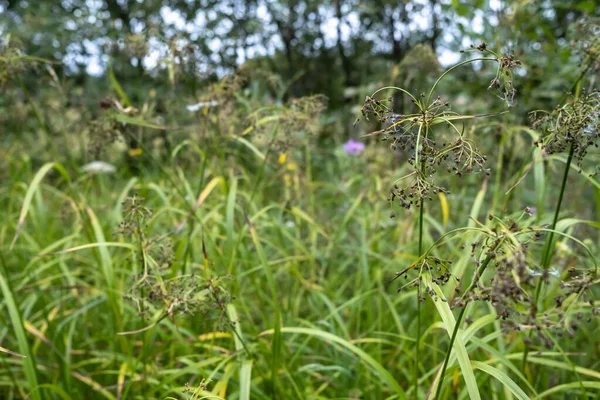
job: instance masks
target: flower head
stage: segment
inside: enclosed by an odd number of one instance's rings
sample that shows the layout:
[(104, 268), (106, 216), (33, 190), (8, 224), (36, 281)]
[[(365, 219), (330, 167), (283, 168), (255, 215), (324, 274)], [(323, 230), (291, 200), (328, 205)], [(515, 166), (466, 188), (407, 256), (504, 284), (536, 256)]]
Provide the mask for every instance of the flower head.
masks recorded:
[(549, 154), (554, 154), (566, 151), (570, 148), (580, 168), (590, 146), (600, 147), (600, 92), (595, 91), (584, 95), (556, 108), (551, 112), (532, 112), (533, 128), (541, 131), (542, 137), (537, 143)]
[(356, 140), (351, 139), (350, 140), (346, 142), (343, 146), (343, 150), (347, 153), (351, 155), (356, 155), (364, 151), (365, 147), (364, 143), (355, 141)]
[(82, 167), (82, 170), (91, 174), (108, 174), (116, 172), (116, 167), (113, 165), (103, 161), (94, 161), (87, 164)]

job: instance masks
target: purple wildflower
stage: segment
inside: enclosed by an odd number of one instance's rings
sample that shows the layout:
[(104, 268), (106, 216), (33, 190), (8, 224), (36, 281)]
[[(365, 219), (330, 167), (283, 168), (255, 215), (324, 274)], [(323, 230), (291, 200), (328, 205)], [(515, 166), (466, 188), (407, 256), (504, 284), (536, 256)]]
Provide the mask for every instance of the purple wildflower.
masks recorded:
[(343, 146), (343, 150), (347, 153), (351, 155), (355, 155), (360, 153), (364, 151), (365, 147), (364, 143), (355, 141), (356, 140), (351, 139), (350, 140), (346, 142)]

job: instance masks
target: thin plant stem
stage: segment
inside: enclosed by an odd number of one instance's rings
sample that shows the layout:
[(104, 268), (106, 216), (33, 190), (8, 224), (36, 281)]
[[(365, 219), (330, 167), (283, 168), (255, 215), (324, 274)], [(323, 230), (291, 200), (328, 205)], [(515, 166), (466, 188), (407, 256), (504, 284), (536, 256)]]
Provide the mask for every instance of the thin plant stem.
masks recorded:
[(424, 201), (425, 200), (421, 199), (420, 209), (419, 220), (419, 238), (418, 251), (420, 257), (422, 254), (423, 232), (424, 212)]
[[(553, 243), (554, 235), (554, 231), (556, 228), (564, 195), (566, 188), (567, 180), (574, 153), (574, 146), (571, 144), (564, 172), (561, 186), (552, 224), (551, 229), (544, 246), (542, 256), (542, 266), (544, 271), (548, 270), (552, 258), (554, 247)], [(538, 307), (537, 306), (543, 285), (543, 279), (540, 279), (536, 286), (534, 301), (533, 307)], [(526, 343), (523, 355), (522, 364), (522, 368), (524, 371), (529, 351), (529, 347)], [(530, 331), (529, 336), (530, 338), (534, 331)]]
[[(417, 293), (417, 322), (416, 349), (415, 353), (414, 374), (414, 390), (416, 398), (418, 399), (418, 382), (419, 370), (418, 366), (420, 354), (419, 348), (420, 346), (421, 318), (421, 310), (420, 291), (418, 288)], [(420, 203), (419, 222), (419, 236), (418, 253), (420, 257), (422, 255), (423, 235), (424, 207), (424, 202), (422, 198)]]
[(385, 90), (394, 90), (399, 91), (409, 96), (414, 102), (421, 110), (422, 111), (420, 104), (417, 99), (411, 93), (404, 89), (399, 87), (391, 86), (386, 86), (375, 91), (371, 96), (372, 97), (373, 97), (378, 93)]
[[(452, 351), (455, 340), (465, 312), (470, 300), (466, 299), (465, 303), (456, 321), (445, 358), (436, 391), (435, 400), (438, 400), (440, 395), (445, 373), (449, 362), (450, 355)], [(499, 239), (497, 243), (492, 248), (484, 261), (478, 269), (476, 274), (470, 285), (464, 293), (467, 294), (471, 291), (483, 274), (492, 259), (493, 254), (503, 241), (503, 239)]]
[(436, 393), (435, 400), (439, 400), (438, 399), (440, 395), (444, 377), (449, 360), (452, 349), (460, 326), (468, 304), (468, 299), (467, 302), (462, 309), (456, 321), (455, 326), (452, 333), (448, 350), (447, 350), (443, 365), (442, 370), (437, 387)]
[[(556, 206), (552, 225), (551, 229), (555, 231), (563, 199), (566, 188), (567, 180), (574, 153), (574, 147), (572, 143), (571, 145), (565, 168), (558, 200)], [(545, 244), (542, 259), (542, 265), (545, 271), (549, 268), (553, 252), (553, 244), (554, 232), (550, 232), (550, 233)], [(537, 285), (535, 298), (537, 303), (543, 282), (541, 279)]]

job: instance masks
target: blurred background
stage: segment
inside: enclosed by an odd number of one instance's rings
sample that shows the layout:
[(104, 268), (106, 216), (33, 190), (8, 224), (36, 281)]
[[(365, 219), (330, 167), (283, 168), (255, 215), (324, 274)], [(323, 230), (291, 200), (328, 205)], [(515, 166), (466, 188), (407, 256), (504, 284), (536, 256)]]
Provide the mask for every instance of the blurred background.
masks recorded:
[[(326, 109), (319, 130), (324, 139), (356, 137), (371, 127), (352, 128), (365, 97), (381, 86), (401, 86), (415, 92), (425, 91), (444, 68), (469, 57), (459, 51), (483, 42), (500, 53), (513, 53), (522, 63), (515, 80), (517, 91), (528, 95), (519, 97), (510, 119), (525, 124), (531, 110), (550, 108), (571, 87), (578, 74), (581, 55), (573, 41), (578, 37), (576, 21), (599, 14), (596, 1), (529, 1), (525, 0), (419, 1), (260, 1), (141, 1), (128, 0), (0, 1), (0, 33), (5, 54), (23, 54), (40, 59), (39, 63), (4, 56), (0, 121), (5, 128), (4, 144), (12, 142), (26, 132), (35, 131), (40, 117), (45, 120), (41, 142), (60, 147), (86, 128), (86, 120), (98, 116), (100, 102), (112, 93), (109, 75), (118, 81), (134, 107), (147, 105), (144, 118), (172, 128), (186, 125), (196, 110), (205, 109), (226, 97), (253, 108), (266, 104), (284, 105), (292, 98), (322, 94)], [(487, 84), (495, 73), (494, 67), (475, 63), (456, 71), (441, 89), (456, 111), (500, 111), (502, 105), (486, 94)], [(80, 137), (64, 147), (84, 158), (88, 138)], [(235, 84), (241, 88), (225, 93), (213, 84), (233, 76), (239, 77)], [(231, 117), (228, 129), (241, 133), (247, 128), (248, 120)], [(34, 95), (39, 103), (33, 119), (23, 103)], [(168, 142), (177, 142), (175, 130), (161, 138)], [(9, 83), (11, 75), (19, 75), (19, 81)], [(65, 105), (71, 112), (60, 112)], [(14, 89), (19, 96), (9, 96)]]
[[(249, 71), (244, 88), (272, 102), (285, 101), (289, 98), (318, 94), (326, 95), (329, 112), (348, 110), (364, 101), (364, 95), (381, 85), (406, 86), (414, 90), (426, 90), (428, 78), (437, 76), (441, 69), (461, 60), (460, 50), (484, 41), (493, 49), (514, 55), (524, 63), (519, 73), (518, 89), (527, 90), (528, 97), (520, 99), (517, 113), (521, 118), (531, 109), (553, 106), (551, 99), (568, 88), (577, 73), (577, 63), (569, 42), (577, 37), (572, 23), (587, 15), (599, 14), (596, 1), (502, 1), (496, 0), (448, 1), (349, 1), (345, 0), (325, 1), (211, 1), (144, 1), (124, 0), (4, 1), (0, 2), (0, 35), (5, 41), (9, 33), (12, 44), (30, 55), (53, 61), (52, 67), (61, 85), (69, 85), (68, 101), (92, 108), (106, 93), (107, 73), (110, 67), (134, 103), (147, 97), (150, 87), (161, 93), (157, 100), (158, 113), (175, 97), (194, 103), (203, 96), (207, 85), (239, 70)], [(451, 94), (459, 98), (485, 89), (482, 78), (475, 78), (468, 69), (477, 70), (477, 64), (455, 74)], [(49, 78), (45, 71), (31, 71), (22, 77), (25, 88)], [(7, 107), (6, 96), (0, 106)]]

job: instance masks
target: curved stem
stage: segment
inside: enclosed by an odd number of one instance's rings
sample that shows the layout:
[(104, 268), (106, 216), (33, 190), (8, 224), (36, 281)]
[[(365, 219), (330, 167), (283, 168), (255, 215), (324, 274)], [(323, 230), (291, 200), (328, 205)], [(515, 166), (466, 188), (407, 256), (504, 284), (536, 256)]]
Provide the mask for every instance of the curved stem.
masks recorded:
[(484, 234), (489, 234), (489, 232), (481, 228), (471, 227), (463, 227), (459, 228), (456, 228), (444, 234), (439, 238), (416, 260), (408, 267), (403, 270), (403, 272), (397, 272), (394, 278), (387, 282), (388, 284), (392, 282), (416, 266), (422, 260), (440, 245), (446, 243), (445, 240), (450, 236), (468, 231), (478, 232)]
[(425, 110), (429, 106), (431, 97), (436, 87), (443, 77), (450, 72), (459, 67), (476, 61), (497, 61), (497, 58), (482, 57), (478, 57), (461, 62), (453, 66), (440, 75), (440, 76), (436, 81), (432, 87), (427, 97), (427, 100), (425, 104)]
[(378, 93), (385, 90), (396, 90), (402, 92), (410, 97), (418, 107), (422, 110), (418, 101), (411, 93), (404, 89), (399, 87), (391, 86), (387, 86), (379, 89), (374, 92), (371, 96), (372, 97), (373, 97)]
[(419, 239), (418, 250), (420, 256), (422, 253), (423, 234), (423, 230), (424, 210), (424, 201), (425, 200), (421, 199), (420, 209), (419, 222)]

